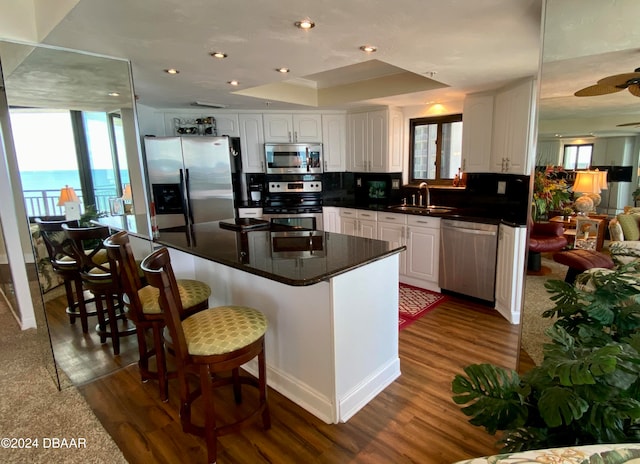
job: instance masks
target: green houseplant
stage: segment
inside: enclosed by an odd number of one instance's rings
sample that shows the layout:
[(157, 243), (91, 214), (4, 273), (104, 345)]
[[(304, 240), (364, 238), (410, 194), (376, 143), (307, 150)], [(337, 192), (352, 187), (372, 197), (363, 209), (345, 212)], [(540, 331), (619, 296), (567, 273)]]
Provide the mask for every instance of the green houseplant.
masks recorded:
[(469, 365), (464, 369), (465, 375), (457, 375), (452, 383), (453, 399), (470, 418), (470, 423), (483, 427), (491, 434), (501, 431), (501, 442), (505, 452), (554, 447), (601, 443), (640, 442), (640, 278), (640, 263), (633, 263), (609, 272), (596, 272), (591, 275), (593, 289), (585, 290), (558, 280), (548, 281), (545, 285), (555, 306), (544, 312), (543, 317), (557, 317), (556, 322), (546, 332), (551, 342), (544, 345), (544, 361), (521, 377), (514, 371), (488, 364)]

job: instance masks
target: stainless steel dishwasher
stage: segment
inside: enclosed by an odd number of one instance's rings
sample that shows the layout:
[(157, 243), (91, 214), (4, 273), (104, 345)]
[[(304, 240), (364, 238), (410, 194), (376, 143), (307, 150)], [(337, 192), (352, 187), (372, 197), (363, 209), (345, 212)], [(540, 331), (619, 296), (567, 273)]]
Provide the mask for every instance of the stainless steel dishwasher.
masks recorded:
[(488, 301), (495, 302), (495, 275), (497, 254), (498, 232), (498, 225), (443, 219), (441, 225), (439, 276), (439, 286), (443, 289)]

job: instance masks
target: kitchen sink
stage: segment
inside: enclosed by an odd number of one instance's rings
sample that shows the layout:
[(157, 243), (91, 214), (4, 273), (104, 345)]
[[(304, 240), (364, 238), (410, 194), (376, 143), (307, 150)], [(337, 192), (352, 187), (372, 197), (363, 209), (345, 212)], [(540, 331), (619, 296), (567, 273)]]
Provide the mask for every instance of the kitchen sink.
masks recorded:
[(389, 206), (388, 209), (393, 211), (427, 215), (432, 214), (442, 214), (450, 212), (455, 209), (451, 207), (433, 205), (429, 206), (403, 205), (395, 205), (393, 206)]

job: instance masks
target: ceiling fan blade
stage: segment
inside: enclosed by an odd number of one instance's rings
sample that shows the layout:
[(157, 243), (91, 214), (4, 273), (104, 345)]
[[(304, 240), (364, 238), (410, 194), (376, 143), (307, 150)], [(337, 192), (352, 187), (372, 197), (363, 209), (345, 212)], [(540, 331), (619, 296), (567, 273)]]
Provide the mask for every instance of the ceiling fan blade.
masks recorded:
[(597, 83), (598, 85), (611, 86), (626, 86), (627, 81), (631, 79), (636, 79), (640, 78), (640, 72), (634, 72), (632, 73), (627, 73), (614, 75), (598, 80)]
[(630, 85), (629, 85), (628, 89), (630, 93), (637, 97), (640, 97), (640, 84), (632, 84)]
[(596, 84), (582, 89), (575, 92), (574, 95), (578, 97), (603, 95), (618, 92), (624, 89), (618, 87), (612, 86), (605, 86)]
[(630, 123), (620, 124), (616, 125), (616, 127), (626, 127), (635, 126), (640, 127), (640, 121), (638, 122), (634, 122)]

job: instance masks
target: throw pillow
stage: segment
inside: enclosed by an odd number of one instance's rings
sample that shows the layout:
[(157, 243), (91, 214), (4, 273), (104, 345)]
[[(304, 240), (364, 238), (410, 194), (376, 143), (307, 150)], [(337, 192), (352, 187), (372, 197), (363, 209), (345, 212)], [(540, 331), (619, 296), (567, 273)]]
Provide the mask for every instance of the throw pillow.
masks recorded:
[(625, 237), (624, 236), (622, 228), (620, 224), (617, 219), (614, 219), (610, 221), (609, 225), (609, 229), (610, 237), (611, 241), (623, 241)]
[(619, 214), (617, 218), (623, 232), (625, 240), (640, 240), (640, 229), (637, 220), (637, 216), (633, 214)]

